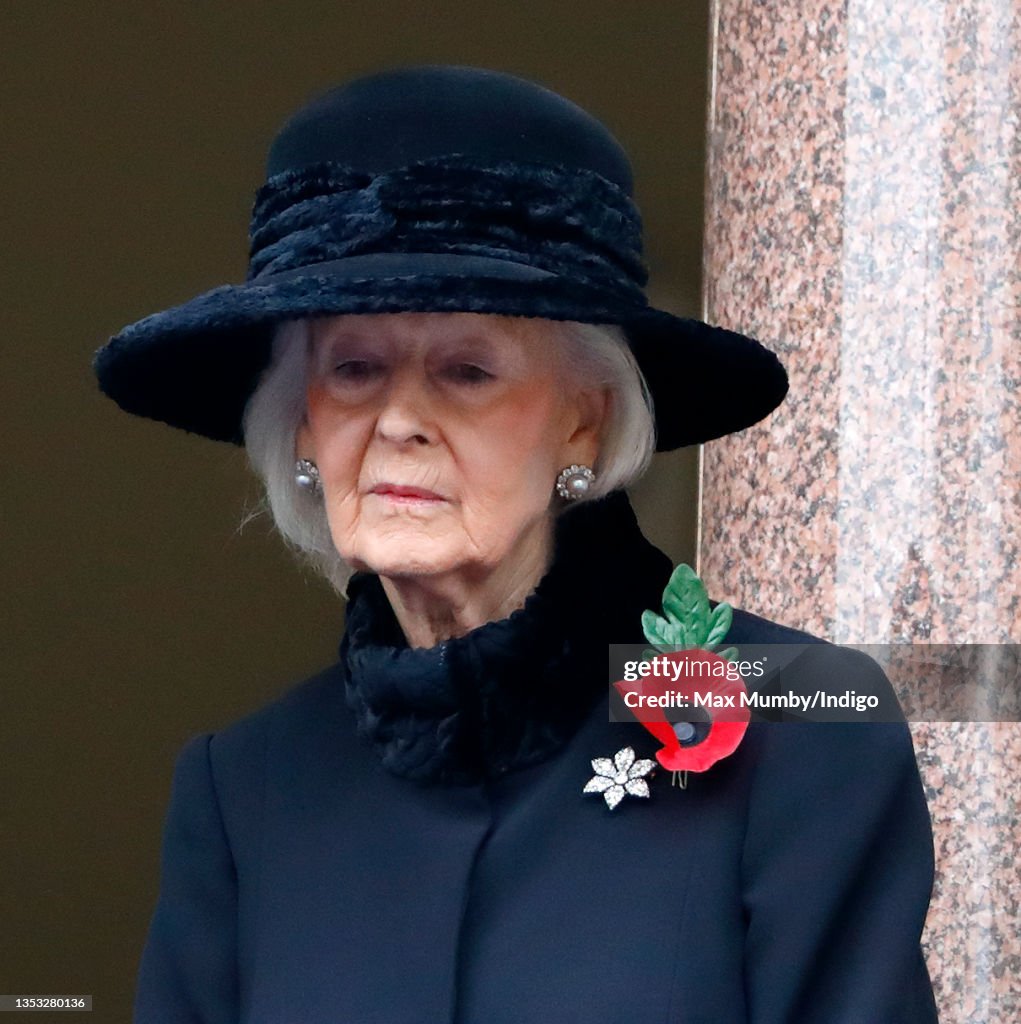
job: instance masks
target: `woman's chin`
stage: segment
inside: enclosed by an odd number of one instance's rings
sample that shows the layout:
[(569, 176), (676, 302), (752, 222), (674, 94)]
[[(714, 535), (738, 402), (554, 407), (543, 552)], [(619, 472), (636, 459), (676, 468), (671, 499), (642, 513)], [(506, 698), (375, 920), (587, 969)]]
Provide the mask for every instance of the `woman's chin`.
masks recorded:
[(422, 578), (449, 573), (459, 568), (464, 563), (464, 551), (433, 545), (401, 543), (390, 542), (371, 546), (346, 560), (354, 567), (393, 579)]

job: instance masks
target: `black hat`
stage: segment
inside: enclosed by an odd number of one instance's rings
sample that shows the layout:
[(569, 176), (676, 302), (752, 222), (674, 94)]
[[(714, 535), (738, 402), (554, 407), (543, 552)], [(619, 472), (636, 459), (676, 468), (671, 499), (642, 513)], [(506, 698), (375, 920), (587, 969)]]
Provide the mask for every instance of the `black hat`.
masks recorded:
[(756, 341), (734, 332), (650, 307), (643, 291), (649, 274), (642, 259), (642, 221), (633, 199), (632, 171), (626, 152), (601, 122), (556, 92), (511, 74), (467, 66), (421, 65), (384, 70), (335, 87), (298, 110), (281, 128), (269, 150), (265, 182), (257, 191), (251, 216), (248, 272), (244, 283), (224, 285), (125, 327), (96, 352), (92, 364), (102, 390), (124, 410), (222, 441), (243, 445), (242, 412), (270, 357), (273, 328), (280, 320), (332, 314), (416, 311), (469, 311), (621, 325), (646, 377), (655, 404), (658, 451), (704, 442), (752, 425), (773, 411), (788, 391), (786, 372), (775, 355)]

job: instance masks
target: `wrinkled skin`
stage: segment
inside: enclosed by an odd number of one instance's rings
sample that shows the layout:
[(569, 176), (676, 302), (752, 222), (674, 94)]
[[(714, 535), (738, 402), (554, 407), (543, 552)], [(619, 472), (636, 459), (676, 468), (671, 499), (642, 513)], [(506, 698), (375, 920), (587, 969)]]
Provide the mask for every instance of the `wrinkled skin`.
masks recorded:
[(574, 388), (561, 369), (559, 349), (549, 321), (478, 314), (417, 312), (392, 314), (346, 314), (314, 320), (306, 422), (297, 435), (296, 456), (314, 459), (319, 468), (330, 532), (338, 552), (354, 568), (379, 573), (409, 642), (423, 647), (509, 613), (522, 602), (547, 569), (551, 550), (554, 482), (559, 471), (570, 463), (594, 464), (608, 397), (604, 390)]

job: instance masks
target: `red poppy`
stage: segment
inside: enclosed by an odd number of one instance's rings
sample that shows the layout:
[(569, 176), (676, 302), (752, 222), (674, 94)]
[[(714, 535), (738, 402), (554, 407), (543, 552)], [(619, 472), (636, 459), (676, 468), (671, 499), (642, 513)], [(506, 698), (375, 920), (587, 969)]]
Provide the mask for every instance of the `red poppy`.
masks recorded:
[[(719, 654), (700, 648), (659, 654), (651, 663), (654, 673), (632, 681), (619, 681), (613, 684), (631, 712), (663, 746), (655, 755), (658, 762), (667, 770), (702, 772), (735, 750), (743, 738), (751, 714), (746, 702), (747, 690), (734, 665)], [(684, 711), (692, 708), (692, 722), (686, 722)], [(658, 698), (652, 705), (635, 697)]]

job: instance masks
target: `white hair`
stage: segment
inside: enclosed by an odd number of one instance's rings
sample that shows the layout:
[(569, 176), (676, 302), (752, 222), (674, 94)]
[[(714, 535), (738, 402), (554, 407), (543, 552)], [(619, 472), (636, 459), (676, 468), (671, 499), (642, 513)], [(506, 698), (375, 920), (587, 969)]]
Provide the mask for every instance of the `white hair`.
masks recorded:
[[(245, 516), (242, 526), (267, 510), (286, 544), (345, 597), (351, 569), (334, 547), (322, 499), (302, 489), (295, 484), (296, 435), (306, 416), (306, 396), (312, 352), (312, 333), (309, 319), (283, 320), (274, 330), (270, 360), (246, 406), (243, 418), (245, 445), (250, 464), (264, 486), (264, 497), (257, 507)], [(576, 388), (608, 388), (609, 403), (600, 438), (595, 484), (583, 500), (599, 498), (638, 479), (648, 466), (656, 445), (652, 400), (645, 380), (620, 325), (544, 320), (559, 345), (561, 371)], [(566, 507), (562, 502), (554, 503), (558, 511)]]

